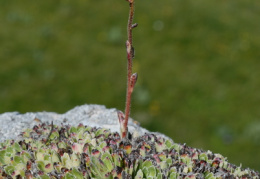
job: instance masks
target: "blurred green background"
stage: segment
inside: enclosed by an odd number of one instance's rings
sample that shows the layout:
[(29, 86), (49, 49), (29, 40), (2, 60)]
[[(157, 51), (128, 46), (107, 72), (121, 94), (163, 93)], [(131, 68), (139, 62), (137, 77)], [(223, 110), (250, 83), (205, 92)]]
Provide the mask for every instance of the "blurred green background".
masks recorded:
[[(139, 23), (139, 27), (134, 30), (134, 46), (136, 50), (136, 57), (134, 61), (134, 71), (140, 75), (134, 92), (131, 116), (149, 130), (165, 133), (179, 143), (185, 143), (190, 146), (223, 154), (232, 163), (260, 171), (260, 32), (260, 0), (240, 0), (136, 0), (136, 13), (134, 21)], [(0, 0), (0, 113), (11, 111), (18, 111), (22, 113), (32, 111), (52, 111), (63, 113), (77, 105), (88, 104), (102, 104), (109, 108), (124, 109), (126, 81), (126, 54), (125, 50), (126, 28), (128, 13), (128, 3), (123, 0), (43, 0), (25, 0), (21, 1), (7, 0)]]

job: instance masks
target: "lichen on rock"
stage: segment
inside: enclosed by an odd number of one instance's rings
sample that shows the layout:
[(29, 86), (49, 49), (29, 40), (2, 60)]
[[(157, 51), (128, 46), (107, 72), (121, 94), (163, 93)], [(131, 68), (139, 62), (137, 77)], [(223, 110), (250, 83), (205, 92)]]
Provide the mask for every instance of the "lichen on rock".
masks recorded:
[(184, 144), (178, 144), (166, 138), (150, 133), (137, 137), (128, 136), (130, 137), (122, 140), (117, 132), (112, 132), (108, 129), (102, 128), (91, 127), (80, 124), (77, 126), (64, 125), (60, 126), (44, 123), (40, 123), (31, 129), (27, 129), (21, 133), (21, 140), (17, 141), (13, 140), (7, 140), (0, 144), (0, 178), (93, 178), (101, 179), (106, 178), (134, 178), (138, 179), (147, 178), (168, 178), (172, 179), (176, 178), (205, 178), (209, 179), (220, 178), (260, 178), (259, 172), (248, 169), (243, 169), (229, 163), (226, 158), (219, 154), (215, 154), (210, 151), (205, 151), (189, 147)]

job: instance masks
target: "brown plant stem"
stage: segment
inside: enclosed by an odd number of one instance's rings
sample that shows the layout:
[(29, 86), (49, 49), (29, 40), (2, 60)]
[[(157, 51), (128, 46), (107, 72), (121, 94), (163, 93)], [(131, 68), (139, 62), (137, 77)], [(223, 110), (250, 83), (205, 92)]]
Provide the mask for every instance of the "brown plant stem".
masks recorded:
[(128, 124), (128, 120), (130, 113), (131, 101), (131, 97), (133, 90), (135, 84), (137, 80), (137, 73), (132, 74), (132, 63), (134, 56), (134, 49), (132, 43), (132, 29), (136, 27), (137, 27), (137, 23), (133, 24), (134, 8), (134, 0), (127, 0), (129, 3), (130, 8), (129, 9), (129, 15), (127, 29), (127, 36), (128, 38), (126, 42), (127, 60), (127, 82), (126, 101), (125, 110), (125, 114), (124, 116), (122, 112), (118, 112), (118, 116), (120, 124), (121, 136), (123, 138), (125, 138), (127, 134), (128, 130), (127, 126)]

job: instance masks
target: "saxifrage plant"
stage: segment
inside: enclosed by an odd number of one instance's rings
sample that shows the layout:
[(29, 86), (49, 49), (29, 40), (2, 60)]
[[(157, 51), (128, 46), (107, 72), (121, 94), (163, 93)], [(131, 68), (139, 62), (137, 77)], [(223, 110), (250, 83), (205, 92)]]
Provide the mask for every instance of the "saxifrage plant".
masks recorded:
[(92, 178), (101, 179), (187, 179), (206, 179), (244, 178), (260, 179), (259, 173), (249, 169), (243, 169), (234, 165), (229, 163), (222, 155), (189, 147), (184, 144), (176, 144), (171, 140), (160, 137), (154, 134), (147, 134), (134, 138), (127, 138), (128, 131), (127, 126), (130, 113), (131, 99), (132, 92), (137, 79), (137, 73), (132, 74), (132, 61), (134, 57), (134, 49), (132, 43), (132, 29), (138, 25), (133, 23), (134, 7), (134, 0), (128, 0), (130, 7), (128, 26), (128, 39), (126, 43), (128, 66), (127, 71), (127, 89), (125, 113), (118, 111), (118, 115), (120, 126), (121, 138), (118, 133), (111, 133), (108, 129), (93, 128), (80, 124), (76, 127), (65, 125), (60, 127), (43, 123), (26, 130), (21, 135), (23, 139), (19, 141), (11, 140), (7, 140), (0, 144), (0, 179), (4, 178), (35, 179), (88, 179)]
[(112, 133), (107, 129), (87, 127), (81, 124), (75, 127), (67, 125), (59, 126), (42, 123), (24, 131), (21, 135), (23, 139), (19, 141), (11, 140), (7, 140), (0, 144), (0, 179), (11, 179), (15, 178), (24, 179), (121, 179), (223, 179), (232, 178), (236, 179), (240, 178), (244, 179), (248, 178), (259, 179), (259, 173), (249, 169), (243, 169), (229, 163), (226, 158), (219, 154), (215, 154), (210, 151), (205, 151), (189, 147), (184, 144), (176, 144), (171, 140), (160, 137), (154, 134), (147, 134), (134, 138), (125, 140), (120, 137), (119, 133)]

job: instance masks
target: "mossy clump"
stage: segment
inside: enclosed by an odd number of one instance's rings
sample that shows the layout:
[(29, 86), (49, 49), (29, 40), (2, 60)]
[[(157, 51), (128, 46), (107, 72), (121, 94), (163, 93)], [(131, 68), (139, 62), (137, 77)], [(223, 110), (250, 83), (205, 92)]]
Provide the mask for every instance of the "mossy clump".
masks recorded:
[(81, 124), (76, 127), (67, 125), (59, 126), (43, 123), (26, 130), (21, 135), (22, 139), (20, 141), (8, 140), (0, 144), (0, 178), (24, 178), (28, 179), (35, 178), (43, 179), (54, 178), (76, 179), (91, 178), (95, 178), (102, 179), (107, 178), (111, 179), (130, 178), (140, 179), (145, 178), (153, 179), (201, 178), (212, 179), (217, 178), (260, 178), (259, 173), (249, 169), (243, 169), (229, 163), (222, 155), (189, 147), (185, 145), (174, 143), (170, 140), (165, 139), (152, 134), (148, 134), (135, 138), (121, 139), (118, 133), (112, 133), (107, 129), (87, 127)]

